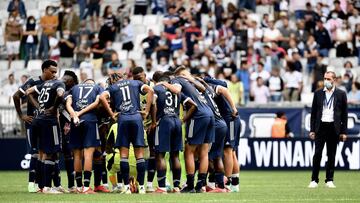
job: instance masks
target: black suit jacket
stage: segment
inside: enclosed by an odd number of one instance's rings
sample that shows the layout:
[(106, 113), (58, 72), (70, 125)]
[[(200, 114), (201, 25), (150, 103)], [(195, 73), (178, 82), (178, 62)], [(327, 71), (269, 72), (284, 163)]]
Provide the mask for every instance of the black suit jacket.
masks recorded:
[[(334, 109), (334, 122), (335, 130), (337, 135), (343, 134), (347, 134), (347, 122), (348, 116), (347, 101), (347, 97), (345, 92), (337, 88), (335, 88), (334, 93), (334, 99), (333, 103)], [(318, 89), (320, 90), (315, 91), (312, 105), (311, 114), (311, 127), (310, 132), (314, 132), (317, 134), (319, 131), (321, 120), (324, 102), (326, 98), (325, 91), (322, 89)]]

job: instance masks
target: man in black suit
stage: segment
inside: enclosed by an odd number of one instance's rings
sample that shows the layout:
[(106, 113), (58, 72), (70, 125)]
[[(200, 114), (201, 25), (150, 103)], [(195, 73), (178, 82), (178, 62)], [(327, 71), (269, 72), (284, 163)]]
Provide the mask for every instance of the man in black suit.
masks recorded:
[(326, 166), (326, 187), (330, 188), (334, 188), (336, 187), (333, 182), (333, 178), (334, 172), (336, 151), (338, 142), (346, 140), (347, 128), (347, 119), (348, 115), (347, 104), (347, 98), (345, 92), (335, 87), (336, 74), (331, 71), (327, 71), (324, 76), (324, 89), (318, 89), (314, 94), (311, 113), (311, 129), (309, 135), (311, 139), (315, 140), (315, 152), (313, 158), (312, 180), (308, 187), (311, 188), (315, 188), (318, 186), (319, 178), (318, 178), (323, 149), (325, 142), (327, 147), (327, 154), (328, 160)]

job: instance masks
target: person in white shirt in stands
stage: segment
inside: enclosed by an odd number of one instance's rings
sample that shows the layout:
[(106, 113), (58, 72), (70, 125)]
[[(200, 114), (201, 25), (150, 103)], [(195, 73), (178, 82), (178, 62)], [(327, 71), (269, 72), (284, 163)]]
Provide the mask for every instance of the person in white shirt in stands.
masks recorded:
[(265, 29), (264, 32), (264, 41), (265, 43), (269, 42), (273, 42), (273, 41), (277, 42), (281, 39), (282, 35), (280, 31), (278, 30), (280, 29), (275, 28), (274, 23), (274, 19), (272, 19), (274, 18), (270, 19), (269, 24), (269, 28)]
[(251, 95), (254, 99), (254, 102), (258, 104), (265, 104), (269, 101), (270, 93), (269, 88), (263, 84), (264, 82), (262, 78), (261, 77), (257, 77), (256, 80), (256, 85), (253, 86), (251, 90)]
[(282, 92), (284, 88), (284, 84), (283, 80), (280, 76), (280, 69), (278, 68), (274, 68), (271, 73), (271, 77), (269, 79), (266, 84), (269, 88), (271, 97), (270, 96), (271, 101), (273, 101), (277, 102), (282, 100)]
[(270, 73), (268, 71), (264, 70), (264, 64), (261, 62), (259, 62), (257, 66), (257, 71), (256, 71), (252, 73), (251, 73), (250, 77), (251, 83), (252, 86), (257, 83), (256, 82), (257, 78), (260, 77), (264, 80), (262, 81), (267, 81), (270, 77)]
[(299, 72), (295, 70), (295, 67), (293, 62), (288, 61), (287, 64), (287, 71), (284, 75), (285, 86), (284, 95), (284, 100), (287, 101), (298, 101), (300, 100), (300, 96), (302, 89), (302, 84), (303, 80), (302, 77), (303, 77), (302, 73)]
[(8, 83), (5, 84), (2, 89), (1, 95), (8, 97), (8, 99), (7, 104), (11, 104), (12, 100), (12, 97), (13, 93), (17, 91), (19, 87), (20, 86), (16, 83), (15, 78), (13, 73), (12, 73), (8, 75)]

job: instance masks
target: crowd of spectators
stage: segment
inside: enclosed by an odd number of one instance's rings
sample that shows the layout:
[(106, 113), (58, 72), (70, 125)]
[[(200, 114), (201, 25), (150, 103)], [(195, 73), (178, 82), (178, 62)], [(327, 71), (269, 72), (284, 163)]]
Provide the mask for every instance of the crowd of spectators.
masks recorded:
[[(339, 67), (328, 67), (328, 63), (331, 50), (336, 51), (335, 57), (360, 57), (360, 1), (336, 0), (221, 0), (134, 0), (132, 5), (123, 0), (116, 9), (100, 0), (63, 0), (59, 6), (47, 6), (44, 15), (37, 19), (33, 16), (27, 16), (25, 3), (21, 0), (11, 0), (8, 7), (9, 16), (6, 23), (4, 35), (9, 65), (15, 59), (22, 57), (27, 65), (29, 60), (50, 58), (59, 62), (60, 67), (80, 68), (80, 80), (95, 77), (94, 70), (101, 70), (103, 76), (118, 71), (131, 75), (131, 70), (138, 65), (144, 66), (148, 77), (158, 70), (164, 71), (172, 70), (179, 65), (188, 66), (193, 74), (205, 73), (228, 81), (228, 85), (234, 99), (238, 105), (244, 105), (251, 101), (258, 103), (285, 101), (301, 101), (301, 96), (308, 86), (309, 92), (322, 87), (322, 79), (325, 72), (330, 68), (337, 70), (338, 76), (338, 86), (349, 93), (349, 103), (360, 103), (359, 85), (357, 76), (359, 61), (355, 64), (348, 60)], [(148, 15), (150, 14), (162, 16), (161, 29), (159, 34), (150, 28), (146, 30), (147, 35), (138, 46), (135, 43), (136, 32), (131, 21), (133, 15)], [(122, 42), (121, 50), (142, 52), (145, 64), (139, 64), (130, 58), (124, 63), (120, 62), (118, 53), (113, 46), (113, 42)], [(260, 7), (266, 8), (268, 12), (257, 12)], [(140, 50), (134, 50), (137, 46)]]

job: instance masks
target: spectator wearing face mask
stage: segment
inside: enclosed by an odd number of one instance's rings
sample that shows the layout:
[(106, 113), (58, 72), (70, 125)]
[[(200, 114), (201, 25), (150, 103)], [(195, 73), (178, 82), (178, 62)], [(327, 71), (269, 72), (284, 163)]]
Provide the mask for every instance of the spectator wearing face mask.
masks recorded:
[(333, 18), (333, 14), (336, 14), (336, 17), (342, 19), (342, 20), (346, 20), (347, 18), (341, 7), (340, 2), (341, 1), (335, 0), (334, 3), (334, 10), (331, 11), (328, 16), (328, 19)]
[(34, 17), (35, 16), (29, 16), (27, 20), (25, 25), (23, 27), (23, 33), (22, 42), (25, 47), (25, 66), (26, 68), (29, 60), (30, 59), (34, 59), (36, 58), (36, 54), (38, 41), (38, 35), (37, 37), (39, 27), (36, 25), (36, 21)]
[(41, 29), (42, 27), (42, 32), (40, 41), (39, 54), (39, 58), (43, 59), (47, 59), (49, 56), (49, 36), (51, 36), (55, 35), (56, 29), (59, 23), (58, 16), (54, 15), (54, 11), (53, 7), (49, 6), (46, 7), (46, 12), (45, 16), (41, 17), (40, 21)]
[[(353, 67), (353, 65), (350, 61), (346, 61), (344, 64), (343, 70), (342, 68), (340, 72), (340, 73), (343, 77), (346, 73), (349, 77), (349, 79), (351, 83), (352, 83), (352, 82), (357, 80), (357, 74)], [(349, 88), (351, 88), (350, 86)]]
[(80, 63), (85, 60), (88, 54), (89, 56), (91, 52), (90, 45), (88, 39), (88, 35), (81, 35), (80, 38), (80, 43), (75, 47), (74, 52), (76, 60), (76, 67), (79, 67)]
[(333, 40), (336, 39), (336, 30), (339, 28), (341, 28), (343, 20), (339, 18), (338, 17), (338, 13), (334, 12), (331, 14), (331, 18), (327, 20), (326, 25), (325, 24), (326, 29), (330, 32), (331, 37)]
[(73, 68), (73, 62), (74, 50), (76, 46), (76, 42), (75, 38), (70, 35), (71, 32), (68, 30), (64, 30), (63, 33), (63, 37), (61, 38), (59, 43), (60, 53), (59, 67), (62, 68)]
[(347, 57), (351, 56), (352, 51), (353, 47), (352, 40), (353, 39), (351, 30), (349, 29), (347, 25), (347, 21), (343, 21), (341, 28), (337, 28), (336, 32), (335, 33), (335, 38), (334, 38), (336, 50), (336, 56), (339, 57)]
[(155, 48), (158, 46), (158, 42), (160, 38), (159, 36), (155, 35), (152, 29), (149, 29), (148, 32), (148, 37), (145, 38), (142, 42), (142, 47), (144, 51), (145, 55), (147, 59), (151, 58), (151, 56), (154, 52)]
[(124, 18), (123, 25), (123, 27), (121, 31), (121, 39), (123, 44), (122, 47), (123, 50), (128, 50), (128, 51), (132, 50), (134, 46), (132, 41), (133, 41), (134, 34), (133, 27), (130, 23), (130, 19), (127, 17), (128, 18)]
[(96, 69), (100, 70), (102, 66), (103, 62), (103, 56), (106, 49), (105, 48), (105, 44), (101, 41), (99, 39), (97, 34), (91, 34), (90, 37), (91, 42), (92, 40), (91, 47), (91, 52), (93, 55), (92, 62), (94, 66), (94, 69)]
[(5, 44), (8, 56), (8, 68), (10, 68), (11, 63), (14, 58), (15, 60), (19, 58), (20, 46), (20, 41), (23, 32), (21, 24), (18, 23), (12, 15), (8, 18), (8, 21), (5, 26)]
[(168, 63), (168, 61), (166, 57), (161, 57), (160, 59), (160, 63), (158, 65), (156, 69), (156, 71), (160, 71), (165, 72), (169, 70), (170, 66)]
[(123, 74), (126, 72), (122, 69), (122, 66), (119, 60), (118, 55), (115, 51), (114, 53), (112, 53), (111, 57), (111, 61), (106, 64), (108, 73), (108, 75), (110, 75), (114, 73), (118, 73)]

